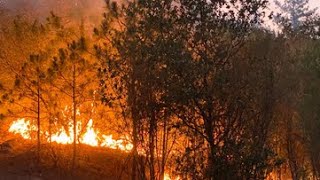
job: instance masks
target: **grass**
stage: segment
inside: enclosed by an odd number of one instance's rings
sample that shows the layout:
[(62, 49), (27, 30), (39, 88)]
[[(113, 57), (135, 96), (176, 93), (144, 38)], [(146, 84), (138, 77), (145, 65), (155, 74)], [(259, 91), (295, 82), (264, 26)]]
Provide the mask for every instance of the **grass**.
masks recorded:
[(20, 138), (8, 141), (5, 142), (11, 146), (10, 151), (0, 153), (0, 180), (37, 180), (35, 179), (44, 180), (69, 180), (73, 179), (82, 180), (124, 180), (129, 178), (130, 162), (130, 154), (121, 151), (104, 148), (99, 148), (78, 144), (76, 166), (74, 173), (72, 173), (71, 168), (73, 145), (47, 144), (43, 144), (41, 147), (41, 158), (40, 163), (37, 163), (37, 151), (36, 144), (33, 142), (24, 140)]

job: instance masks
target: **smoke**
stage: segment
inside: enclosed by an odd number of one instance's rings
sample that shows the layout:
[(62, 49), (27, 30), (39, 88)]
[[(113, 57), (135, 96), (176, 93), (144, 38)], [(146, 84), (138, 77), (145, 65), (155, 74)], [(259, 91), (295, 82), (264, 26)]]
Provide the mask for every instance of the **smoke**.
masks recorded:
[(104, 4), (104, 0), (0, 0), (0, 4), (2, 4), (4, 8), (9, 10), (12, 14), (16, 15), (21, 14), (30, 16), (36, 18), (44, 18), (49, 15), (51, 11), (58, 15), (58, 16), (72, 18), (72, 19), (77, 18), (92, 18), (100, 16), (103, 11)]

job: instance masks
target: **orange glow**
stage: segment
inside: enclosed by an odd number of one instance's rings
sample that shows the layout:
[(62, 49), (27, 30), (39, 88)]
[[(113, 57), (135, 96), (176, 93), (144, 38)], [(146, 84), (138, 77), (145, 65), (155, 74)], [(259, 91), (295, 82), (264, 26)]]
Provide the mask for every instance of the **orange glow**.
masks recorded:
[(102, 135), (103, 139), (101, 145), (103, 147), (107, 147), (113, 149), (119, 149), (124, 151), (129, 152), (132, 150), (133, 146), (132, 144), (127, 142), (123, 139), (118, 140), (114, 140), (112, 135), (106, 136), (107, 135)]
[(30, 121), (26, 121), (23, 117), (23, 119), (19, 119), (12, 124), (9, 129), (9, 132), (16, 134), (20, 134), (24, 139), (31, 139), (31, 131), (37, 130), (36, 126), (32, 126), (30, 125)]
[(164, 172), (164, 176), (163, 180), (180, 180), (180, 177), (172, 178), (171, 178), (169, 174), (165, 173)]
[[(80, 135), (81, 129), (81, 122), (77, 123), (78, 130), (77, 135), (81, 137), (79, 139), (80, 143), (95, 147), (104, 147), (114, 149), (118, 149), (126, 152), (130, 152), (134, 146), (126, 139), (128, 138), (123, 138), (119, 140), (115, 140), (112, 135), (107, 135), (101, 134), (93, 128), (93, 121), (91, 118), (86, 126), (84, 133)], [(18, 119), (12, 123), (9, 129), (9, 132), (20, 135), (25, 139), (32, 140), (31, 133), (37, 130), (37, 128), (35, 125), (31, 125), (30, 121), (23, 119)], [(47, 142), (55, 142), (59, 144), (73, 144), (73, 126), (70, 122), (68, 130), (62, 127), (55, 133), (50, 136), (48, 132), (40, 132), (47, 136)]]
[(92, 146), (97, 146), (99, 145), (98, 140), (98, 136), (96, 132), (94, 131), (93, 126), (93, 121), (94, 120), (90, 119), (87, 125), (85, 134), (83, 136), (81, 139), (81, 141), (84, 145), (85, 144)]
[[(81, 122), (77, 123), (78, 130), (77, 135), (80, 136), (79, 139), (80, 143), (95, 147), (103, 147), (113, 149), (117, 149), (129, 153), (133, 148), (133, 144), (131, 144), (126, 136), (122, 136), (117, 140), (113, 138), (113, 135), (106, 135), (102, 134), (97, 131), (93, 128), (94, 123), (92, 119), (90, 119), (85, 128), (84, 134), (80, 135), (81, 130)], [(32, 140), (31, 134), (36, 131), (37, 131), (37, 127), (31, 123), (31, 121), (24, 119), (18, 119), (12, 123), (9, 129), (9, 132), (22, 136), (25, 140)], [(40, 133), (43, 135), (45, 135), (47, 142), (55, 142), (59, 144), (73, 144), (73, 127), (72, 123), (69, 123), (68, 129), (61, 127), (57, 132), (52, 134), (50, 138), (49, 132), (45, 131)], [(180, 177), (173, 178), (172, 179), (168, 173), (165, 172), (163, 180), (180, 180)], [(138, 153), (144, 155), (143, 151), (140, 149)]]

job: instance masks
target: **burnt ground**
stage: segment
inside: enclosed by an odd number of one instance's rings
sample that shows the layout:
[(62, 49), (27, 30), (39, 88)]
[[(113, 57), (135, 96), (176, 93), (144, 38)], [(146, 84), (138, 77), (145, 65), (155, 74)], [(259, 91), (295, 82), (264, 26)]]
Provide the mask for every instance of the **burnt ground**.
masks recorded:
[(17, 138), (5, 141), (0, 144), (0, 180), (69, 180), (73, 179), (80, 180), (117, 180), (128, 179), (130, 159), (130, 155), (119, 150), (115, 150), (104, 148), (97, 148), (84, 145), (78, 145), (76, 169), (72, 172), (72, 145), (45, 144), (41, 146), (41, 159), (39, 164), (38, 162), (37, 149), (35, 143)]

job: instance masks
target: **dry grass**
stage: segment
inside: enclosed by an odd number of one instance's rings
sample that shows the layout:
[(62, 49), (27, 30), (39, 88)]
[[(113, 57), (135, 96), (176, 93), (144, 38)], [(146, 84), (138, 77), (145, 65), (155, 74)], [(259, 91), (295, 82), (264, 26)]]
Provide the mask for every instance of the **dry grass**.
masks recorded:
[(4, 150), (0, 153), (0, 180), (61, 180), (69, 180), (73, 179), (82, 180), (117, 180), (128, 179), (130, 160), (130, 155), (121, 151), (102, 148), (96, 148), (83, 145), (78, 145), (77, 163), (74, 174), (71, 173), (72, 145), (44, 144), (41, 148), (41, 162), (37, 164), (37, 150), (34, 143), (20, 139), (14, 139), (1, 144), (6, 147), (8, 143), (10, 147), (8, 151)]

